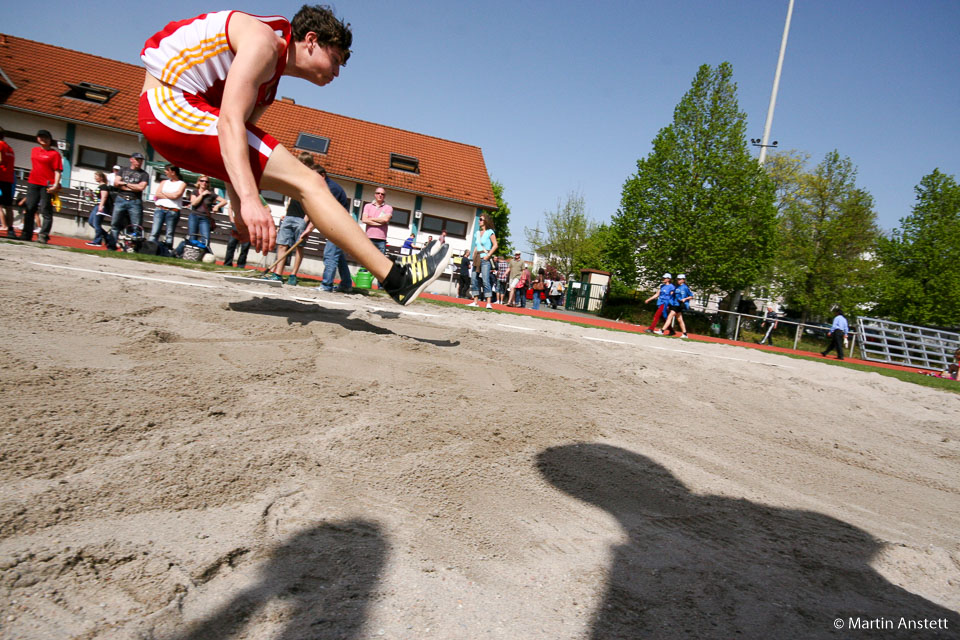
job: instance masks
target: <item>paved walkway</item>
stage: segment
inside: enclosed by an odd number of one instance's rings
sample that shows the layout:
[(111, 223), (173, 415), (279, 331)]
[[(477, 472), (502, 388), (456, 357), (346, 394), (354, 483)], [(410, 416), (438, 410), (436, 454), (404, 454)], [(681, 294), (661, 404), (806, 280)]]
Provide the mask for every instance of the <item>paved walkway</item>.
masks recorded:
[[(632, 333), (644, 333), (647, 327), (602, 318), (587, 314), (558, 309), (553, 311), (547, 304), (538, 309), (509, 307), (505, 305), (493, 304), (494, 310), (515, 314), (576, 323), (584, 325)], [(712, 336), (689, 334), (689, 340), (724, 344), (778, 353), (808, 356), (816, 359), (835, 360), (837, 358), (825, 358), (816, 353), (726, 339)], [(106, 252), (106, 247), (89, 247), (84, 239), (61, 236), (50, 236), (50, 245)], [(873, 367), (920, 373), (927, 373), (923, 369), (856, 359), (847, 357), (844, 362), (859, 364)], [(420, 297), (424, 299), (455, 303), (465, 306), (470, 302), (459, 298), (439, 294), (423, 293)], [(299, 279), (320, 281), (319, 276), (301, 275)], [(476, 311), (483, 312), (486, 308), (480, 307)], [(667, 336), (661, 336), (666, 339), (678, 339)], [(248, 264), (247, 269), (254, 268)]]

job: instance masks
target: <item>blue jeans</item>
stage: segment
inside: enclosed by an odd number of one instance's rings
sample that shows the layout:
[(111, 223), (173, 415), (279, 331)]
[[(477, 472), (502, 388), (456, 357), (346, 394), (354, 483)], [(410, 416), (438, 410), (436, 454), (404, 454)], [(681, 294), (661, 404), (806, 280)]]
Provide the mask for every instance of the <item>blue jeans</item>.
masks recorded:
[(211, 221), (209, 217), (195, 213), (190, 213), (188, 220), (188, 238), (196, 238), (198, 234), (209, 250), (210, 243), (211, 227)]
[(129, 218), (129, 225), (141, 226), (142, 220), (142, 201), (139, 199), (125, 199), (118, 196), (115, 200), (112, 215), (112, 219), (111, 230), (114, 240), (118, 239), (119, 232), (125, 227), (127, 218)]
[[(481, 267), (479, 281), (475, 270), (472, 277), (472, 284), (471, 289), (477, 297), (486, 299), (491, 297), (493, 290), (493, 281), (491, 271), (491, 262), (488, 260), (481, 260)], [(485, 288), (486, 294), (483, 293)]]
[(370, 239), (371, 241), (377, 248), (382, 254), (386, 255), (386, 240), (382, 240)]
[(541, 295), (541, 291), (533, 290), (533, 302), (532, 307), (534, 310), (538, 310), (540, 306)]
[(153, 224), (151, 233), (149, 239), (158, 242), (161, 229), (165, 228), (165, 244), (172, 247), (176, 227), (180, 217), (180, 211), (177, 209), (170, 209), (157, 206), (153, 215)]
[(109, 234), (102, 226), (101, 222), (100, 205), (96, 204), (92, 209), (88, 219), (88, 223), (95, 231), (95, 236), (92, 242), (99, 244), (105, 242), (110, 246), (110, 240), (112, 239)]
[(340, 287), (343, 291), (352, 289), (352, 279), (345, 253), (338, 246), (328, 239), (325, 246), (323, 259), (324, 263), (324, 270), (321, 288), (326, 291), (333, 290), (335, 274), (339, 269), (340, 279)]

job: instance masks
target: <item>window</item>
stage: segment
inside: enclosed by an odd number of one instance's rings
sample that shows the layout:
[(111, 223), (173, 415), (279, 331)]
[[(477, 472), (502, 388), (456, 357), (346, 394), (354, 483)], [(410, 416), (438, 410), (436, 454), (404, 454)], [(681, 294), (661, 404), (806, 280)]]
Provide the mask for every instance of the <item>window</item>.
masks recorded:
[(439, 233), (445, 230), (448, 236), (462, 238), (466, 238), (467, 222), (429, 215), (424, 213), (422, 217), (420, 231), (428, 233)]
[(284, 195), (278, 192), (274, 191), (265, 190), (260, 192), (263, 199), (269, 203), (277, 204), (281, 205), (284, 204), (285, 199)]
[(328, 138), (300, 132), (294, 146), (296, 148), (322, 154), (326, 154), (328, 151), (330, 139)]
[(419, 161), (417, 158), (394, 153), (391, 153), (390, 158), (390, 168), (412, 173), (419, 173)]
[(61, 96), (84, 101), (96, 104), (106, 104), (112, 97), (118, 93), (118, 90), (86, 82), (82, 82), (78, 84), (66, 83), (69, 88), (69, 90)]
[(77, 162), (78, 166), (103, 170), (110, 172), (115, 164), (124, 168), (129, 166), (129, 155), (85, 146), (79, 146)]

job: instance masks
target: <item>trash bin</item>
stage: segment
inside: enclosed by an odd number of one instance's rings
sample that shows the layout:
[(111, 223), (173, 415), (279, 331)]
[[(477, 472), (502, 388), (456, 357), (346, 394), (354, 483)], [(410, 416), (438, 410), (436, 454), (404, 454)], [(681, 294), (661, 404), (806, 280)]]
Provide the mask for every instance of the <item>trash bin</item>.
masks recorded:
[(373, 277), (369, 271), (365, 269), (361, 269), (354, 275), (354, 286), (357, 288), (370, 289), (372, 285)]

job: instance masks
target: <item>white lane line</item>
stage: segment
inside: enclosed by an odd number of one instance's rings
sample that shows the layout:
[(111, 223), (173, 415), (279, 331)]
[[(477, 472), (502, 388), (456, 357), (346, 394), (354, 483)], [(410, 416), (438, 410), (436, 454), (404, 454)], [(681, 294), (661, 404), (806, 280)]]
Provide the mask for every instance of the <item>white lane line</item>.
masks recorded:
[(401, 309), (377, 307), (373, 306), (366, 307), (370, 310), (380, 312), (390, 312), (403, 314), (415, 316), (432, 317), (438, 317), (438, 314), (431, 314), (420, 312), (409, 311)]
[(527, 331), (534, 331), (537, 329), (533, 328), (519, 326), (500, 323), (498, 323), (498, 327), (499, 326), (516, 329)]
[(62, 265), (55, 265), (43, 263), (30, 263), (30, 264), (52, 268), (91, 273), (101, 275), (107, 275), (124, 278), (166, 283), (171, 284), (194, 287), (214, 289), (219, 287), (215, 285), (211, 285), (178, 281), (119, 273), (97, 270), (86, 269), (66, 266)]
[(278, 297), (284, 295), (280, 293), (276, 293), (268, 291), (260, 290), (254, 290), (236, 289), (233, 287), (224, 286), (223, 288), (243, 292), (248, 293), (252, 295), (261, 296), (267, 296)]
[(583, 339), (588, 340), (608, 343), (619, 344), (632, 344), (632, 343), (620, 341), (601, 338), (592, 337), (588, 336), (584, 336)]

